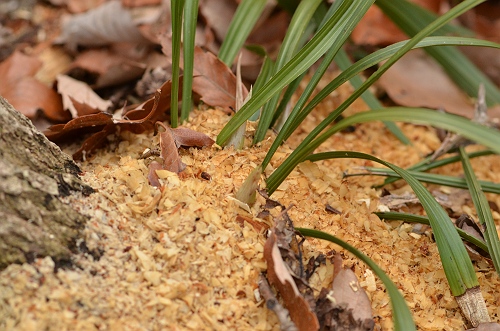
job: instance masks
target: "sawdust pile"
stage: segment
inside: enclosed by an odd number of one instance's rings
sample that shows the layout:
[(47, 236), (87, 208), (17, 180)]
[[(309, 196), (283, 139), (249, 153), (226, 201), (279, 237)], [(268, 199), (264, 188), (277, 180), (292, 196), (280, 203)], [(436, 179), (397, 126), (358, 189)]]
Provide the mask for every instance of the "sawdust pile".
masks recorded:
[[(159, 173), (164, 185), (161, 190), (151, 187), (147, 180), (147, 161), (137, 158), (145, 149), (158, 143), (156, 136), (125, 133), (111, 147), (81, 165), (85, 172), (83, 180), (99, 191), (88, 198), (74, 197), (68, 202), (90, 217), (84, 240), (89, 252), (74, 257), (74, 268), (55, 270), (51, 258), (39, 259), (32, 265), (12, 265), (0, 274), (0, 329), (13, 330), (280, 330), (275, 316), (265, 308), (256, 292), (258, 276), (266, 267), (263, 257), (265, 232), (272, 220), (256, 218), (264, 201), (260, 196), (249, 213), (238, 206), (232, 197), (246, 177), (263, 159), (271, 141), (239, 151), (218, 148), (190, 149), (181, 151), (182, 160), (188, 167), (180, 176), (166, 171)], [(420, 330), (461, 330), (464, 322), (449, 290), (430, 231), (419, 234), (412, 232), (412, 226), (396, 222), (386, 223), (371, 213), (377, 209), (380, 192), (370, 187), (382, 179), (375, 177), (350, 177), (342, 180), (343, 172), (362, 165), (375, 165), (367, 161), (347, 159), (301, 164), (271, 197), (286, 206), (295, 205), (288, 213), (296, 226), (316, 228), (334, 234), (366, 253), (387, 272), (403, 293)], [(319, 150), (352, 150), (370, 153), (403, 167), (411, 165), (440, 145), (434, 130), (425, 126), (400, 125), (414, 143), (413, 147), (404, 146), (388, 133), (381, 123), (369, 123), (330, 138)], [(353, 268), (371, 300), (377, 327), (387, 331), (392, 329), (389, 299), (382, 284), (365, 265), (346, 253), (345, 265)], [(343, 98), (339, 95), (329, 98), (276, 155), (265, 173), (269, 176), (304, 136)], [(497, 290), (500, 282), (492, 267), (482, 261), (476, 263), (478, 277), (493, 320), (499, 320), (500, 295)], [(195, 110), (187, 126), (215, 138), (229, 117), (219, 110)], [(500, 158), (492, 156), (474, 163), (479, 178), (500, 182)], [(340, 248), (318, 240), (308, 240), (304, 246), (306, 258)], [(318, 270), (310, 283), (318, 288), (331, 282), (332, 266), (328, 263)], [(401, 182), (391, 187), (393, 193), (406, 193), (410, 189)], [(439, 171), (460, 174), (460, 166), (453, 165)], [(326, 203), (342, 213), (332, 214), (325, 210)], [(255, 127), (248, 125), (247, 147)], [(366, 109), (360, 102), (348, 112)], [(500, 198), (492, 195), (489, 199), (500, 205)], [(419, 207), (411, 206), (407, 210), (422, 212)], [(500, 215), (494, 211), (495, 220), (500, 222)], [(471, 212), (470, 204), (464, 208)]]

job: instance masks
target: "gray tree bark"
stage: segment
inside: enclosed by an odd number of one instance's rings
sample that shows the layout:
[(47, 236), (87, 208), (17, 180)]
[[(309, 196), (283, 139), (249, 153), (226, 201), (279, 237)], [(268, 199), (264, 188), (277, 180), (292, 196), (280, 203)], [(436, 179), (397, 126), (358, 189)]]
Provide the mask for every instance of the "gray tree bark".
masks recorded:
[(38, 257), (51, 256), (56, 263), (65, 263), (70, 261), (71, 254), (77, 250), (76, 243), (84, 227), (87, 217), (80, 214), (61, 201), (61, 197), (69, 195), (73, 191), (81, 191), (85, 196), (93, 192), (92, 188), (84, 184), (78, 177), (80, 170), (70, 157), (64, 153), (33, 126), (29, 119), (14, 109), (4, 98), (0, 96), (0, 271), (10, 264), (29, 262)]

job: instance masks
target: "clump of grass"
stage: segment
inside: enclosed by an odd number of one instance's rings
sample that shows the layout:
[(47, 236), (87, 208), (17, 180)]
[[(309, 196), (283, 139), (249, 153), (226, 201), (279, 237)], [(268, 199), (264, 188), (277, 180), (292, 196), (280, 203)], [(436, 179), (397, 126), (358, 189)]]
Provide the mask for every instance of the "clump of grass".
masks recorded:
[[(481, 308), (476, 316), (468, 316), (474, 325), (489, 320), (486, 311), (472, 263), (450, 218), (419, 180), (429, 180), (414, 172), (405, 170), (370, 155), (348, 151), (313, 154), (315, 149), (331, 136), (349, 125), (371, 121), (384, 121), (390, 130), (404, 143), (410, 143), (409, 139), (394, 125), (393, 121), (406, 121), (440, 127), (455, 132), (490, 148), (486, 153), (500, 153), (500, 148), (496, 142), (500, 141), (500, 132), (456, 116), (423, 109), (398, 107), (384, 108), (367, 90), (374, 82), (408, 51), (415, 48), (424, 48), (437, 59), (466, 92), (473, 96), (480, 82), (486, 85), (489, 104), (500, 103), (500, 92), (481, 72), (450, 46), (465, 45), (500, 48), (499, 44), (466, 37), (434, 36), (450, 32), (468, 33), (463, 29), (450, 26), (449, 22), (485, 0), (465, 0), (439, 18), (404, 0), (379, 0), (376, 4), (412, 38), (382, 49), (352, 64), (342, 49), (352, 31), (375, 0), (352, 0), (336, 1), (329, 7), (319, 0), (297, 2), (278, 1), (293, 13), (291, 24), (275, 62), (266, 57), (261, 73), (255, 85), (252, 96), (231, 119), (218, 135), (217, 144), (224, 146), (234, 132), (257, 114), (260, 120), (252, 143), (257, 143), (265, 137), (266, 131), (274, 125), (278, 133), (266, 156), (256, 171), (264, 171), (281, 143), (286, 140), (320, 102), (342, 84), (350, 80), (355, 89), (351, 96), (325, 118), (303, 141), (296, 149), (266, 180), (268, 195), (272, 194), (299, 163), (306, 160), (319, 161), (328, 158), (362, 158), (380, 163), (390, 168), (390, 175), (400, 177), (407, 181), (421, 201), (433, 230), (445, 272), (453, 295), (462, 298), (472, 297), (472, 303), (466, 302), (463, 309), (475, 311), (468, 304)], [(265, 5), (265, 0), (244, 0), (237, 11), (221, 49), (220, 58), (230, 66)], [(360, 257), (374, 269), (388, 287), (394, 313), (395, 330), (416, 330), (407, 306), (381, 270), (352, 247), (329, 235), (309, 229), (299, 229), (304, 234), (333, 241)], [(478, 213), (490, 230), (486, 246), (492, 255), (498, 257), (498, 239), (491, 234), (493, 228), (484, 197), (480, 192), (488, 185), (476, 180), (468, 164), (468, 155), (461, 149), (459, 158), (463, 162), (467, 175), (459, 184), (468, 187), (475, 196), (474, 201)], [(317, 61), (321, 61), (302, 95), (288, 114), (283, 115), (286, 104), (309, 68)], [(373, 111), (358, 114), (348, 117), (331, 127), (332, 123), (359, 97), (363, 97)], [(328, 66), (335, 61), (343, 71), (316, 95), (312, 95)], [(364, 69), (377, 64), (383, 60), (387, 61), (363, 82), (358, 76)], [(453, 180), (441, 176), (438, 180), (449, 185)], [(422, 162), (412, 170), (421, 170), (428, 166)], [(178, 15), (179, 9), (172, 4), (172, 14)], [(245, 197), (251, 197), (252, 193), (242, 187)], [(258, 178), (254, 170), (251, 178)], [(245, 18), (244, 10), (250, 14)], [(494, 264), (498, 272), (498, 261)], [(255, 184), (255, 180), (245, 181)], [(452, 162), (443, 160), (435, 162)]]

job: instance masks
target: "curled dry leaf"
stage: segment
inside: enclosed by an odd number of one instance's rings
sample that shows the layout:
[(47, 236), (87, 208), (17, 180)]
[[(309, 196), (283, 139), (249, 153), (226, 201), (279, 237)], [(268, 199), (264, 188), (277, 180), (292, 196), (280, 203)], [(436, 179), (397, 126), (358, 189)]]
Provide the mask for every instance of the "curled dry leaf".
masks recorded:
[(110, 114), (102, 112), (94, 114), (78, 117), (65, 124), (55, 125), (52, 126), (44, 132), (48, 139), (55, 142), (64, 141), (74, 138), (78, 138), (85, 134), (92, 134), (84, 142), (78, 151), (73, 154), (74, 160), (82, 160), (107, 142), (107, 137), (116, 132), (118, 128), (135, 133), (141, 133), (148, 130), (152, 130), (156, 121), (162, 120), (166, 119), (166, 112), (170, 109), (171, 87), (171, 80), (163, 85), (161, 90), (158, 90), (154, 97), (150, 99), (135, 109), (127, 112), (121, 118), (116, 119)]
[(57, 75), (57, 91), (61, 94), (64, 108), (70, 112), (73, 118), (85, 115), (101, 112), (105, 112), (112, 105), (112, 101), (105, 101), (90, 88), (87, 84), (66, 75)]
[(16, 51), (4, 61), (0, 65), (0, 78), (2, 82), (0, 85), (0, 94), (6, 99), (18, 110), (26, 116), (32, 119), (36, 117), (38, 110), (42, 110), (45, 115), (50, 119), (57, 122), (66, 121), (69, 119), (69, 113), (63, 111), (62, 103), (60, 97), (55, 91), (34, 78), (34, 76), (42, 66), (41, 61), (36, 58), (25, 55), (19, 51)]
[(187, 167), (182, 161), (178, 151), (179, 147), (201, 147), (213, 145), (214, 141), (206, 135), (187, 128), (179, 128), (171, 129), (161, 122), (156, 122), (156, 130), (160, 125), (166, 130), (160, 134), (160, 156), (163, 161), (162, 164), (154, 161), (150, 164), (148, 178), (151, 185), (157, 187), (162, 186), (155, 170), (167, 170), (171, 172), (180, 173)]

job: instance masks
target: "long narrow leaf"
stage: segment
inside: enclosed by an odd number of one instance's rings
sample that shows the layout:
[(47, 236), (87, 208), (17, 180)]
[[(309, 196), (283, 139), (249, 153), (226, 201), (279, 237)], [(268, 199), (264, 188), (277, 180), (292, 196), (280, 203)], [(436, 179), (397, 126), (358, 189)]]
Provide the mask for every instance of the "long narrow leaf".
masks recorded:
[(176, 128), (178, 125), (178, 99), (180, 67), (181, 34), (182, 28), (182, 21), (184, 4), (185, 0), (171, 1), (172, 31), (172, 80), (171, 103), (171, 127)]
[[(300, 124), (311, 111), (326, 97), (337, 88), (361, 72), (378, 63), (388, 58), (405, 45), (409, 41), (403, 41), (377, 51), (369, 55), (357, 62), (339, 75), (314, 97), (306, 107), (303, 106), (312, 92), (315, 81), (318, 81), (322, 75), (323, 65), (329, 58), (329, 54), (335, 54), (333, 49), (326, 55), (324, 60), (311, 79), (311, 83), (302, 94), (287, 122), (279, 133), (269, 150), (263, 162), (264, 169), (270, 161), (275, 152), (282, 142), (287, 139), (290, 135)], [(455, 37), (428, 37), (416, 44), (413, 49), (432, 46), (453, 45), (467, 45), (500, 48), (500, 44), (471, 38)]]
[[(345, 50), (341, 48), (334, 59), (339, 68), (344, 71), (351, 67), (352, 63), (347, 54)], [(361, 96), (370, 109), (378, 109), (383, 108), (382, 103), (372, 94), (370, 90), (366, 90)], [(391, 122), (384, 122), (385, 125), (393, 135), (397, 137), (401, 142), (407, 145), (411, 144), (410, 140), (408, 139), (395, 123)], [(355, 76), (350, 79), (350, 82), (354, 89), (359, 88), (363, 82), (360, 76)]]
[[(301, 1), (293, 16), (278, 54), (274, 68), (275, 72), (279, 71), (293, 56), (297, 52), (297, 48), (300, 46), (299, 43), (308, 25), (311, 24), (311, 19), (314, 13), (321, 2), (321, 0), (312, 0), (308, 1)], [(261, 141), (265, 138), (266, 133), (269, 128), (273, 118), (276, 107), (279, 101), (279, 94), (274, 94), (264, 107), (261, 113), (260, 119), (255, 133), (253, 143), (255, 144)]]
[[(274, 63), (268, 56), (265, 56), (262, 66), (256, 81), (253, 87), (253, 93), (255, 93), (261, 89), (264, 85), (270, 78), (272, 75)], [(251, 121), (256, 121), (259, 117), (260, 113), (257, 109), (256, 111), (250, 118)]]
[(266, 0), (243, 0), (238, 7), (232, 19), (227, 32), (220, 49), (218, 56), (226, 65), (231, 66), (238, 52), (241, 48), (250, 33), (265, 7), (266, 3)]
[(181, 117), (181, 122), (187, 120), (192, 107), (192, 88), (194, 64), (194, 52), (196, 28), (198, 13), (198, 0), (185, 0), (184, 18), (183, 56), (184, 57), (182, 98)]
[[(406, 170), (413, 176), (420, 181), (428, 183), (464, 189), (468, 189), (468, 186), (466, 180), (462, 178), (445, 175), (421, 172), (421, 171), (410, 170)], [(364, 168), (369, 172), (365, 175), (371, 175), (388, 176), (400, 178), (394, 171), (384, 168), (366, 167)], [(491, 193), (500, 194), (500, 184), (495, 183), (487, 181), (477, 181), (481, 189), (485, 192)], [(349, 174), (348, 176), (353, 176)]]
[[(389, 220), (401, 220), (408, 223), (418, 223), (423, 224), (430, 225), (430, 222), (428, 218), (429, 217), (412, 214), (397, 212), (375, 212), (374, 214), (378, 216), (380, 219)], [(460, 237), (472, 244), (476, 246), (486, 252), (489, 252), (488, 248), (484, 242), (471, 235), (456, 226), (455, 228)]]
[(484, 229), (484, 235), (493, 263), (498, 274), (500, 275), (500, 243), (494, 220), (486, 197), (474, 173), (469, 159), (463, 147), (459, 147), (459, 151), (466, 180), (480, 222)]
[[(437, 60), (456, 84), (472, 97), (477, 97), (478, 88), (480, 84), (484, 84), (486, 91), (486, 101), (489, 106), (500, 103), (500, 91), (490, 79), (484, 74), (469, 60), (457, 49), (453, 47), (446, 47), (442, 48), (427, 48), (424, 50)], [(418, 20), (414, 16), (415, 12), (421, 12), (426, 10), (421, 8), (417, 10), (418, 6), (405, 0), (380, 0), (376, 3), (393, 22), (409, 36), (413, 36), (428, 25), (432, 21), (435, 14), (428, 12), (428, 15), (420, 15)], [(478, 4), (485, 0), (474, 1)]]
[(447, 214), (427, 189), (404, 169), (370, 155), (362, 153), (346, 151), (339, 151), (337, 152), (329, 152), (314, 154), (307, 157), (307, 159), (314, 162), (316, 161), (334, 158), (356, 158), (374, 161), (390, 168), (399, 174), (411, 187), (419, 199), (429, 219), (436, 242), (445, 273), (454, 296), (458, 296), (463, 295), (466, 291), (479, 285), (472, 263), (465, 248), (450, 219)]
[(354, 255), (368, 265), (383, 282), (388, 292), (393, 312), (393, 317), (394, 329), (397, 331), (406, 331), (417, 330), (410, 311), (403, 297), (397, 287), (382, 269), (372, 260), (367, 256), (352, 246), (336, 237), (324, 232), (316, 230), (304, 228), (295, 228), (304, 236), (327, 240), (340, 246)]
[(335, 133), (353, 124), (379, 120), (394, 121), (405, 121), (420, 124), (431, 125), (445, 129), (460, 134), (469, 139), (484, 145), (496, 152), (500, 154), (500, 145), (496, 142), (500, 141), (500, 132), (490, 128), (472, 122), (464, 118), (455, 115), (443, 113), (421, 108), (393, 107), (374, 111), (359, 113), (344, 119), (318, 137), (312, 142), (304, 146), (300, 145), (267, 180), (267, 188), (270, 195), (273, 192), (293, 169), (326, 140)]
[[(285, 139), (296, 129), (292, 126), (296, 119), (299, 115), (307, 101), (314, 91), (317, 85), (332, 62), (336, 54), (341, 47), (341, 43), (336, 43), (327, 51), (318, 68), (310, 79), (305, 89), (302, 93), (299, 99), (294, 106), (290, 114), (279, 131), (277, 136), (268, 151), (262, 163), (262, 168), (265, 169), (276, 151)], [(325, 17), (326, 21), (320, 22), (320, 29), (329, 20), (335, 15), (340, 20), (342, 13), (344, 13), (347, 8), (348, 2), (335, 2), (330, 8)]]
[[(317, 125), (301, 143), (289, 158), (294, 158), (296, 153), (302, 153), (306, 146), (312, 142), (323, 130), (336, 120), (337, 117), (345, 110), (359, 97), (384, 73), (397, 61), (405, 54), (427, 36), (439, 29), (451, 20), (485, 0), (466, 0), (453, 8), (445, 14), (424, 28), (398, 50), (374, 73), (357, 89), (334, 111), (327, 116), (321, 123)], [(310, 104), (314, 103), (313, 99)]]
[(374, 1), (375, 0), (343, 0), (354, 3), (348, 9), (347, 13), (343, 17), (341, 21), (337, 22), (333, 20), (329, 20), (301, 50), (280, 70), (269, 80), (259, 92), (254, 94), (247, 104), (229, 121), (219, 134), (217, 138), (217, 144), (222, 145), (226, 142), (232, 132), (238, 127), (274, 95), (279, 92), (288, 84), (305, 71), (323, 55), (331, 46), (337, 40), (345, 40), (350, 34), (355, 25)]
[[(460, 161), (460, 157), (457, 155), (446, 158), (437, 160), (432, 160), (432, 156), (430, 156), (410, 167), (406, 170), (413, 171), (417, 171), (422, 172), (426, 171), (447, 165), (452, 163)], [(492, 155), (494, 152), (488, 149), (471, 153), (467, 155), (470, 158), (474, 158), (482, 156)], [(375, 186), (375, 188), (379, 188), (394, 182), (399, 179), (395, 177), (391, 177), (386, 179), (383, 184)]]
[[(406, 45), (410, 41), (402, 41), (377, 51), (365, 57), (357, 62), (346, 70), (324, 87), (308, 104), (293, 123), (286, 137), (293, 131), (315, 107), (331, 93), (340, 86), (356, 75), (369, 68), (390, 57)], [(479, 46), (496, 48), (500, 48), (500, 44), (471, 38), (455, 37), (427, 37), (415, 45), (412, 49), (422, 48), (432, 46), (460, 45), (465, 46)]]

